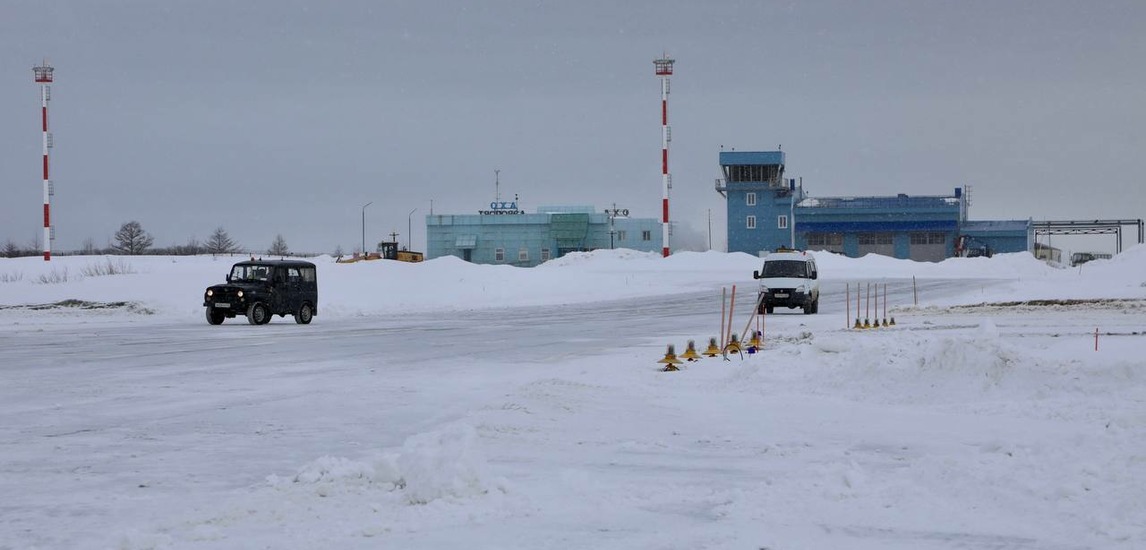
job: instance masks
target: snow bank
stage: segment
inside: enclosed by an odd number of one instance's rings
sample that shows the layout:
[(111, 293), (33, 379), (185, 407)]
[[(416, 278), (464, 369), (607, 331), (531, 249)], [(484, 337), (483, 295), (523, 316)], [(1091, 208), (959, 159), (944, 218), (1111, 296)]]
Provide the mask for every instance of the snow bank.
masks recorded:
[(500, 480), (493, 479), (487, 474), (485, 460), (477, 448), (477, 434), (473, 427), (465, 424), (454, 424), (435, 431), (415, 435), (407, 439), (399, 451), (385, 451), (368, 460), (358, 461), (340, 457), (324, 456), (302, 466), (293, 477), (283, 478), (274, 474), (266, 479), (272, 487), (287, 490), (297, 487), (311, 487), (318, 496), (325, 497), (352, 489), (367, 489), (388, 492), (398, 491), (404, 501), (410, 504), (424, 504), (441, 499), (464, 498), (483, 495), (494, 489), (505, 490)]
[[(318, 319), (422, 311), (454, 311), (493, 307), (558, 305), (710, 290), (733, 284), (752, 285), (751, 272), (760, 267), (760, 259), (744, 253), (681, 252), (664, 259), (656, 254), (623, 249), (570, 254), (533, 268), (471, 264), (450, 256), (415, 264), (380, 260), (340, 265), (327, 255), (311, 259), (319, 265), (320, 301)], [(184, 318), (202, 315), (202, 292), (206, 286), (222, 282), (232, 263), (243, 257), (63, 256), (44, 263), (40, 258), (0, 259), (0, 315), (17, 305), (26, 314), (27, 306), (73, 300), (102, 303), (123, 303), (124, 311)], [(937, 263), (917, 262), (876, 255), (854, 258), (823, 252), (810, 252), (816, 257), (824, 281), (908, 279), (1003, 279), (1011, 281), (991, 299), (1080, 298), (1107, 297), (1123, 299), (1146, 297), (1146, 255), (1146, 247), (1136, 246), (1110, 260), (1099, 260), (1074, 269), (1055, 269), (1025, 253), (996, 255), (992, 258), (952, 258)], [(956, 298), (948, 303), (968, 303), (968, 299)]]

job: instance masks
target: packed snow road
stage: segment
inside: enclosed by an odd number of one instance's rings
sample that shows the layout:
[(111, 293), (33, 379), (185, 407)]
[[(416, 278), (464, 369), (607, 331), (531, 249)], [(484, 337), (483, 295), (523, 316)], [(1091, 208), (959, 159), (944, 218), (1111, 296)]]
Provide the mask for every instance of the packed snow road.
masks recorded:
[[(120, 316), (14, 321), (19, 311), (3, 311), (0, 457), (0, 548), (252, 548), (660, 547), (1039, 548), (1133, 547), (1142, 535), (1133, 481), (1141, 476), (1140, 382), (1121, 358), (1137, 344), (1138, 316), (1080, 310), (1033, 314), (974, 310), (906, 311), (899, 328), (882, 332), (845, 331), (844, 281), (824, 281), (819, 316), (781, 309), (767, 319), (768, 352), (752, 359), (708, 360), (671, 375), (655, 371), (666, 344), (703, 343), (720, 329), (720, 293), (712, 291), (581, 304), (396, 315), (321, 315), (308, 327), (280, 318), (265, 327), (234, 320), (213, 328), (196, 314), (183, 319)], [(929, 300), (981, 290), (989, 298), (991, 281), (921, 280), (918, 291)], [(1116, 355), (1078, 364), (1069, 350), (1088, 347), (1084, 326), (1115, 327), (1103, 342)], [(740, 286), (733, 330), (742, 331), (754, 297), (754, 287)], [(899, 279), (888, 286), (891, 305), (912, 304), (913, 286)]]
[[(562, 306), (495, 309), (446, 314), (319, 318), (310, 326), (297, 326), (288, 318), (277, 318), (268, 326), (251, 326), (239, 318), (213, 328), (197, 317), (175, 322), (135, 318), (78, 317), (71, 322), (36, 323), (35, 319), (20, 320), (21, 311), (6, 311), (0, 339), (4, 354), (4, 383), (0, 390), (0, 446), (5, 460), (0, 468), (0, 493), (17, 496), (1, 504), (3, 531), (16, 536), (17, 545), (72, 546), (78, 538), (175, 502), (210, 502), (217, 491), (247, 486), (275, 473), (289, 472), (321, 455), (349, 455), (366, 448), (396, 446), (409, 436), (461, 417), (484, 405), (491, 391), (508, 390), (557, 368), (569, 358), (633, 347), (643, 349), (648, 359), (630, 367), (651, 370), (667, 342), (683, 350), (682, 334), (702, 345), (719, 331), (720, 295), (705, 293)], [(843, 324), (843, 296), (826, 283), (819, 317), (782, 309), (772, 317), (775, 324)], [(754, 290), (740, 288), (735, 324), (741, 325), (753, 305)], [(960, 282), (928, 282), (928, 292), (956, 291)], [(895, 284), (892, 299), (902, 303), (904, 289)]]

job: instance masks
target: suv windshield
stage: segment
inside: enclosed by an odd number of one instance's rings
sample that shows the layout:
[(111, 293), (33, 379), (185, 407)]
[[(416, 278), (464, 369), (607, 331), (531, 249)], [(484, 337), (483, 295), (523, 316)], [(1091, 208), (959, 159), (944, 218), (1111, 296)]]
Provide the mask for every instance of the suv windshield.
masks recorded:
[(272, 270), (271, 266), (249, 265), (235, 265), (232, 269), (230, 277), (232, 282), (246, 282), (269, 281)]
[(782, 277), (795, 278), (805, 278), (808, 276), (806, 268), (807, 262), (799, 260), (773, 260), (765, 262), (761, 276), (763, 278), (778, 278)]

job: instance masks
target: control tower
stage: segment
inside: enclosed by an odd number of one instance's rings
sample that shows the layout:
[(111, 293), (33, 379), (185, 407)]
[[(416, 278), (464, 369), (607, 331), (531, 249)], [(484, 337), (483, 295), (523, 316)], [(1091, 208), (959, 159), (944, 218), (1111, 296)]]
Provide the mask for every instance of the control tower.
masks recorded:
[(790, 247), (795, 245), (793, 217), (794, 205), (804, 198), (803, 189), (796, 186), (794, 180), (785, 179), (785, 155), (781, 150), (748, 152), (722, 151), (719, 157), (723, 178), (716, 180), (715, 188), (726, 200), (729, 252), (744, 252), (756, 255), (765, 250), (771, 251), (783, 246)]

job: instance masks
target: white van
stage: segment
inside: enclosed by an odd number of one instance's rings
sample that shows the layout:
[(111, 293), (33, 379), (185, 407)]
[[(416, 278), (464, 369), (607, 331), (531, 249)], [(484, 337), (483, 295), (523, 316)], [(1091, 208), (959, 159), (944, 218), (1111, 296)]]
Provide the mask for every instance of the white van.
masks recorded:
[(819, 287), (817, 267), (813, 256), (804, 251), (782, 249), (765, 257), (762, 270), (753, 272), (754, 279), (760, 280), (758, 299), (760, 313), (773, 313), (774, 307), (802, 308), (805, 314), (813, 314), (818, 312)]

